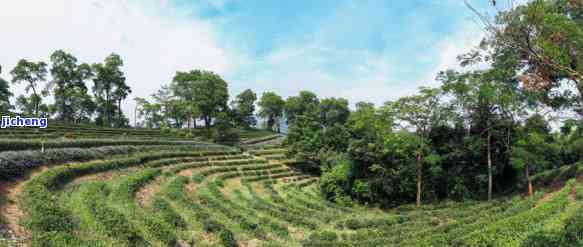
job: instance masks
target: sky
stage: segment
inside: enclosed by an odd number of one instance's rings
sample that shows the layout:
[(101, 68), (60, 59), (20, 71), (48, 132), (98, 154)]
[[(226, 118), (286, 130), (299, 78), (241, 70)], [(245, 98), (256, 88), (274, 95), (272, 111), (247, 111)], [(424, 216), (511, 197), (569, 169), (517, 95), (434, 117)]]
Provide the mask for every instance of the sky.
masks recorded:
[[(55, 50), (62, 49), (76, 56), (80, 62), (98, 63), (111, 53), (122, 55), (127, 81), (133, 91), (123, 107), (132, 121), (135, 108), (134, 97), (147, 97), (163, 85), (169, 83), (176, 72), (197, 69), (209, 70), (218, 73), (228, 82), (231, 98), (248, 87), (259, 95), (266, 91), (273, 91), (284, 97), (295, 95), (301, 90), (310, 90), (322, 97), (345, 97), (352, 105), (361, 100), (378, 104), (414, 93), (419, 86), (436, 86), (435, 75), (442, 70), (459, 68), (456, 56), (468, 51), (477, 45), (484, 35), (474, 16), (461, 0), (378, 0), (359, 1), (353, 0), (258, 1), (244, 0), (7, 0), (1, 0), (0, 5), (0, 63), (3, 69), (1, 77), (10, 80), (9, 70), (22, 58), (48, 62), (49, 55)], [(485, 0), (469, 0), (482, 11), (494, 11)], [(14, 85), (12, 89), (17, 95), (23, 93), (23, 87)]]

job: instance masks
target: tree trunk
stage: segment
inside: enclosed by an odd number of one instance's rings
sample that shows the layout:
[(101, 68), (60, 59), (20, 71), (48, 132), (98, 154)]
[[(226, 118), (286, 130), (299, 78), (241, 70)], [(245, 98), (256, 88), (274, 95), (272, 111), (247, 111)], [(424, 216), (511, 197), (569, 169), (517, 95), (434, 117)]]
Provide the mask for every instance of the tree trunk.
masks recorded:
[(527, 180), (528, 186), (528, 196), (532, 196), (533, 194), (533, 188), (531, 179), (529, 173), (529, 169), (528, 158), (526, 159), (525, 168), (525, 176)]
[(62, 115), (61, 117), (63, 121), (67, 121), (66, 104), (66, 98), (64, 95), (62, 100), (63, 100), (62, 104), (61, 108), (62, 106)]
[(211, 116), (209, 115), (205, 116), (204, 115), (204, 119), (206, 130), (207, 128), (207, 132), (210, 136), (211, 130), (210, 126), (211, 124)]
[(187, 128), (189, 129), (193, 128), (191, 127), (192, 119), (192, 113), (189, 112), (188, 114), (187, 121)]
[(37, 118), (39, 117), (38, 111), (39, 105), (39, 100), (40, 98), (37, 93), (35, 88), (33, 86), (32, 88), (34, 97), (35, 97), (34, 105), (34, 109), (35, 113), (34, 113)]
[(121, 102), (123, 100), (119, 99), (118, 102), (118, 124), (119, 126), (117, 127), (121, 127), (122, 123), (122, 117)]
[(421, 152), (418, 152), (417, 157), (417, 189), (416, 202), (416, 206), (419, 207), (421, 206), (421, 202), (422, 184), (422, 159)]
[(274, 120), (273, 117), (269, 116), (267, 122), (267, 129), (273, 131)]
[(491, 149), (491, 134), (489, 129), (488, 128), (487, 139), (487, 155), (488, 175), (488, 200), (491, 200), (492, 198), (492, 189), (493, 185), (492, 176), (492, 168)]
[(105, 108), (107, 119), (108, 127), (112, 127), (111, 122), (110, 100), (109, 93), (107, 93), (106, 96)]

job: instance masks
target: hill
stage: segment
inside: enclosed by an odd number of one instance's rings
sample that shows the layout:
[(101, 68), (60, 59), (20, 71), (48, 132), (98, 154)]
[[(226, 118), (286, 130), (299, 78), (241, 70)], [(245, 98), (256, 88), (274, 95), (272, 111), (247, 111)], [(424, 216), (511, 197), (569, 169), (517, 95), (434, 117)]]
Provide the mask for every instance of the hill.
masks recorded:
[(543, 246), (556, 245), (573, 246), (580, 237), (580, 224), (583, 214), (580, 193), (582, 186), (571, 179), (555, 190), (537, 192), (533, 197), (514, 196), (491, 201), (441, 202), (416, 208), (412, 205), (404, 205), (388, 210), (373, 209), (362, 206), (343, 206), (326, 201), (319, 195), (318, 178), (294, 168), (294, 160), (287, 158), (285, 149), (269, 147), (252, 149), (246, 152), (224, 146), (200, 143), (187, 145), (153, 145), (85, 148), (86, 154), (71, 155), (69, 148), (51, 150), (60, 153), (61, 160), (56, 159), (34, 166), (22, 168), (22, 172), (2, 181), (0, 195), (0, 223), (4, 240), (0, 240), (0, 247), (21, 244), (36, 246), (315, 246)]

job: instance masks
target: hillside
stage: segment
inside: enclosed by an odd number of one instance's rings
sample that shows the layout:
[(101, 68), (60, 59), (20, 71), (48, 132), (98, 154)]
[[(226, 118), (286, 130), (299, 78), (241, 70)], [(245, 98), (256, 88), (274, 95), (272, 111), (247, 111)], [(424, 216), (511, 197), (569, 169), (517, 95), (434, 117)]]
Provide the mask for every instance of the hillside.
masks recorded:
[[(307, 246), (522, 246), (575, 245), (574, 239), (581, 230), (578, 223), (583, 217), (581, 198), (577, 194), (583, 187), (573, 180), (547, 193), (541, 191), (530, 197), (516, 196), (488, 201), (444, 202), (417, 207), (404, 205), (388, 210), (373, 209), (360, 206), (348, 207), (328, 202), (321, 197), (318, 186), (319, 179), (294, 169), (294, 161), (285, 156), (286, 150), (281, 148), (257, 148), (244, 152), (223, 146), (199, 143), (187, 145), (152, 145), (85, 148), (88, 154), (69, 153), (68, 148), (52, 150), (59, 153), (61, 158), (33, 167), (22, 167), (22, 174), (1, 181), (0, 208), (2, 238), (0, 246), (24, 245), (29, 246)], [(554, 172), (557, 177), (564, 173)], [(99, 153), (92, 157), (88, 153)]]

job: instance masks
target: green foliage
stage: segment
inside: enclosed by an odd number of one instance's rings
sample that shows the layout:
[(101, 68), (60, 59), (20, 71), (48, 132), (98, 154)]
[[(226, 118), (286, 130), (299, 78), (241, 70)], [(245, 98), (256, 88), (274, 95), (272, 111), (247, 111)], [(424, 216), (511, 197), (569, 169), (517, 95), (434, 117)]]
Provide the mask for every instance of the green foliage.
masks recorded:
[[(131, 89), (127, 86), (124, 74), (121, 70), (121, 68), (124, 64), (120, 56), (116, 54), (111, 54), (105, 58), (104, 62), (92, 65), (92, 70), (94, 71), (95, 75), (93, 79), (94, 85), (93, 89), (98, 107), (97, 111), (98, 115), (96, 121), (102, 125), (111, 127), (114, 126), (125, 126), (119, 121), (123, 121), (120, 105), (122, 100), (131, 92)], [(117, 111), (118, 117), (114, 120), (114, 116)], [(115, 103), (119, 103), (116, 109)]]
[(347, 122), (350, 115), (350, 110), (348, 106), (349, 104), (347, 99), (341, 98), (326, 98), (321, 101), (319, 105), (319, 112), (320, 122), (325, 126), (329, 127), (335, 125), (343, 125)]
[[(320, 103), (318, 98), (316, 94), (312, 92), (308, 91), (300, 91), (299, 96), (294, 96), (288, 97), (285, 103), (284, 109), (286, 117), (289, 123), (294, 122), (297, 116), (304, 116), (309, 115), (314, 116), (318, 114), (319, 105)], [(327, 105), (330, 106), (330, 104)]]
[(28, 93), (32, 89), (32, 93), (29, 99), (31, 104), (34, 111), (30, 111), (36, 116), (39, 116), (39, 107), (42, 101), (41, 95), (37, 88), (38, 88), (38, 83), (45, 81), (47, 73), (46, 63), (42, 62), (37, 63), (28, 61), (24, 59), (21, 59), (10, 73), (12, 76), (12, 83), (18, 84), (22, 82), (26, 82), (27, 84), (24, 90)]
[(520, 246), (528, 237), (528, 233), (531, 233), (540, 227), (540, 222), (550, 218), (556, 213), (564, 209), (567, 205), (568, 196), (575, 181), (571, 181), (564, 187), (559, 194), (555, 195), (551, 200), (533, 209), (502, 220), (496, 223), (491, 225), (479, 232), (475, 232), (464, 237), (462, 241), (462, 245), (481, 246), (496, 246), (504, 244)]
[(575, 244), (579, 245), (583, 243), (583, 209), (578, 209), (575, 214), (570, 218), (566, 220), (565, 225), (565, 234), (566, 238), (571, 244), (575, 245)]
[(157, 197), (153, 199), (151, 207), (153, 212), (158, 215), (166, 222), (172, 226), (176, 227), (177, 228), (182, 228), (186, 227), (186, 223), (182, 217), (172, 209), (171, 205), (165, 200), (159, 197)]
[(212, 118), (219, 112), (227, 110), (227, 103), (229, 96), (228, 94), (227, 83), (218, 75), (208, 71), (202, 71), (199, 78), (194, 83), (194, 95), (193, 100), (195, 105), (200, 112), (207, 128), (210, 128)]
[(350, 202), (351, 182), (350, 173), (352, 168), (350, 161), (346, 155), (340, 154), (336, 154), (326, 160), (326, 168), (321, 176), (319, 185), (323, 196), (327, 199), (333, 201), (343, 204)]
[[(259, 116), (263, 117), (266, 121), (266, 128), (269, 130), (273, 130), (274, 126), (279, 125), (278, 122), (283, 115), (285, 105), (285, 101), (278, 95), (273, 92), (264, 92), (258, 104), (260, 108), (259, 112)], [(279, 126), (278, 127), (278, 133), (279, 131)]]
[(111, 238), (116, 239), (122, 242), (126, 245), (133, 244), (134, 246), (139, 243), (144, 241), (140, 236), (138, 230), (128, 222), (124, 215), (115, 210), (106, 204), (107, 198), (109, 191), (104, 184), (96, 183), (89, 183), (82, 186), (79, 192), (78, 198), (75, 198), (74, 207), (77, 216), (79, 216), (81, 226), (86, 229)]
[(218, 113), (215, 122), (215, 127), (212, 133), (212, 138), (215, 143), (230, 145), (235, 145), (239, 143), (240, 134), (238, 129), (234, 128), (230, 121), (229, 117), (224, 113)]
[(52, 89), (55, 100), (55, 111), (59, 114), (58, 118), (65, 121), (74, 122), (78, 122), (90, 120), (96, 108), (96, 106), (92, 98), (87, 94), (88, 90), (85, 84), (85, 80), (87, 80), (93, 76), (92, 68), (87, 64), (77, 64), (77, 59), (72, 55), (60, 50), (51, 54), (50, 58), (52, 65), (50, 71), (53, 79), (50, 85)]
[(232, 106), (234, 113), (235, 117), (235, 121), (239, 127), (248, 128), (252, 126), (256, 125), (256, 120), (254, 115), (255, 109), (255, 102), (257, 99), (257, 95), (250, 89), (246, 89), (246, 90), (237, 95), (235, 100), (232, 102)]

